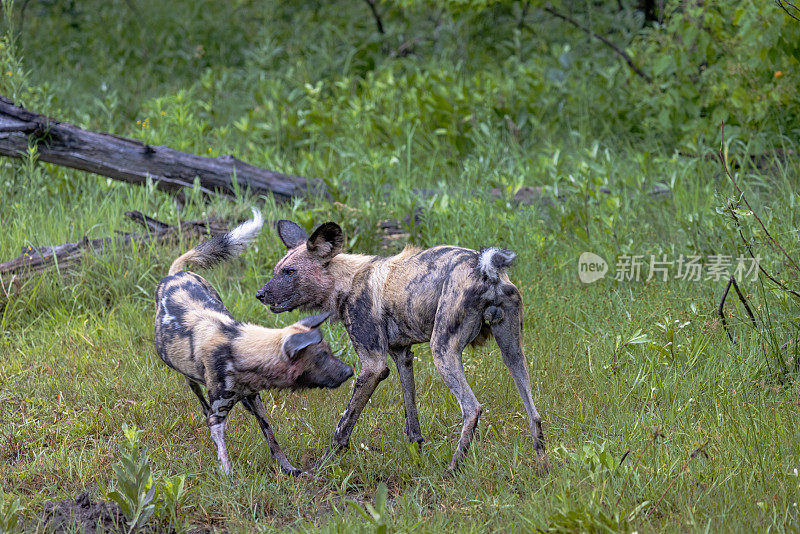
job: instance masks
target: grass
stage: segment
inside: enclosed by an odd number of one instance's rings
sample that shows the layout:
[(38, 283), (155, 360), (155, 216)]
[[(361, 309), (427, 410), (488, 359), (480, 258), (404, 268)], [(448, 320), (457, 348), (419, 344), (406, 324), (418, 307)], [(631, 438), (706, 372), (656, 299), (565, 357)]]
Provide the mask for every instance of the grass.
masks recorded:
[[(461, 472), (452, 479), (443, 475), (460, 430), (460, 408), (435, 371), (427, 344), (416, 347), (417, 398), (425, 443), (421, 456), (406, 443), (402, 403), (396, 370), (379, 386), (358, 423), (348, 452), (326, 460), (311, 479), (281, 476), (252, 417), (237, 407), (229, 419), (227, 439), (235, 476), (222, 477), (200, 411), (184, 380), (159, 361), (152, 344), (153, 289), (188, 242), (115, 251), (16, 285), (0, 299), (0, 490), (23, 498), (25, 523), (33, 530), (45, 504), (87, 490), (97, 499), (111, 487), (123, 423), (141, 428), (156, 480), (184, 473), (190, 493), (182, 512), (192, 525), (237, 531), (377, 529), (346, 503), (373, 503), (380, 482), (388, 487), (386, 524), (395, 531), (601, 531), (787, 531), (797, 528), (800, 497), (796, 303), (762, 279), (742, 284), (760, 322), (755, 331), (732, 298), (726, 308), (738, 345), (730, 344), (715, 314), (725, 280), (578, 282), (577, 256), (591, 250), (613, 263), (618, 255), (741, 255), (741, 239), (723, 212), (733, 192), (714, 161), (677, 155), (657, 132), (624, 134), (598, 123), (592, 102), (605, 98), (589, 74), (574, 83), (587, 91), (558, 104), (556, 81), (531, 82), (557, 60), (544, 38), (518, 45), (488, 40), (492, 24), (445, 22), (439, 44), (422, 45), (421, 57), (389, 59), (360, 6), (235, 4), (243, 26), (220, 24), (215, 5), (199, 3), (183, 23), (165, 3), (142, 7), (143, 24), (121, 4), (71, 13), (63, 3), (37, 3), (38, 17), (26, 16), (16, 53), (28, 70), (23, 83), (32, 102), (77, 123), (205, 154), (229, 153), (264, 166), (326, 179), (338, 203), (316, 198), (277, 206), (268, 198), (208, 201), (191, 191), (180, 214), (172, 198), (149, 187), (134, 187), (41, 163), (6, 160), (0, 172), (0, 259), (16, 257), (22, 246), (55, 244), (131, 230), (121, 215), (131, 208), (170, 222), (212, 215), (243, 219), (255, 204), (271, 219), (290, 218), (309, 228), (328, 219), (343, 224), (351, 251), (390, 254), (399, 244), (383, 249), (377, 222), (424, 212), (421, 223), (407, 223), (409, 240), (421, 246), (448, 243), (471, 247), (506, 245), (519, 253), (510, 277), (522, 290), (525, 309), (524, 351), (529, 359), (534, 401), (544, 420), (552, 471), (538, 476), (521, 403), (495, 343), (463, 353), (468, 380), (485, 409), (475, 442)], [(320, 459), (352, 389), (350, 383), (336, 391), (272, 392), (263, 396), (278, 438), (291, 462), (308, 467)], [(772, 233), (797, 258), (797, 159), (787, 158), (753, 162), (746, 132), (726, 140), (739, 180)], [(207, 274), (235, 317), (269, 326), (289, 324), (297, 314), (273, 315), (252, 297), (284, 250), (275, 234), (268, 230), (242, 258)], [(783, 260), (763, 242), (748, 213), (740, 213), (746, 237), (752, 238), (769, 271), (795, 284)], [(523, 135), (517, 136), (497, 110), (498, 96), (532, 102)], [(357, 359), (341, 325), (326, 326), (323, 332), (344, 360), (357, 367)], [(519, 207), (510, 200), (521, 186), (542, 186), (549, 201)], [(120, 25), (118, 42), (96, 28), (111, 20)], [(656, 183), (668, 184), (671, 194), (657, 197), (648, 192)]]

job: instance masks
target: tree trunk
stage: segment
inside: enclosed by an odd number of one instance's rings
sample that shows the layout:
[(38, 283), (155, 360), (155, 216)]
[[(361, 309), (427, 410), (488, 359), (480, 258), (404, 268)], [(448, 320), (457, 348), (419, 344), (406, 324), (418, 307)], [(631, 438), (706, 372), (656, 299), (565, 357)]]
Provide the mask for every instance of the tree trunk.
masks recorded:
[(316, 193), (324, 194), (324, 185), (319, 181), (311, 181), (299, 176), (283, 174), (254, 166), (228, 155), (211, 158), (183, 152), (164, 146), (149, 145), (136, 140), (111, 134), (85, 130), (69, 123), (58, 121), (17, 106), (4, 97), (0, 97), (0, 156), (25, 157), (30, 142), (35, 142), (39, 160), (94, 173), (114, 179), (142, 185), (150, 177), (158, 188), (170, 192), (176, 192), (185, 187), (193, 187), (195, 177), (199, 179), (200, 187), (208, 194), (235, 195), (234, 176), (239, 190), (258, 195), (271, 193), (279, 203), (292, 197)]

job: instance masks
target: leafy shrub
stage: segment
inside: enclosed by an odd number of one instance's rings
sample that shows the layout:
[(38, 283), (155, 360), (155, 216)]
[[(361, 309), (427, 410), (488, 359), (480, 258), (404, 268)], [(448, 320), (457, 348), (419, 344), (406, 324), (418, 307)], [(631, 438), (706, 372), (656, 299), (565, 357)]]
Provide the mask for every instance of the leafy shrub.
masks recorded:
[(140, 436), (143, 431), (126, 425), (122, 428), (126, 438), (120, 447), (120, 464), (114, 465), (113, 469), (116, 476), (117, 488), (107, 494), (108, 498), (118, 504), (128, 523), (128, 533), (133, 532), (144, 525), (157, 509), (154, 500), (157, 484), (153, 481), (147, 453), (140, 445)]
[(181, 474), (166, 478), (162, 482), (159, 487), (158, 497), (156, 504), (160, 516), (177, 532), (182, 532), (186, 530), (186, 523), (183, 515), (183, 511), (186, 506), (186, 500), (189, 493), (186, 488), (185, 483), (185, 475)]

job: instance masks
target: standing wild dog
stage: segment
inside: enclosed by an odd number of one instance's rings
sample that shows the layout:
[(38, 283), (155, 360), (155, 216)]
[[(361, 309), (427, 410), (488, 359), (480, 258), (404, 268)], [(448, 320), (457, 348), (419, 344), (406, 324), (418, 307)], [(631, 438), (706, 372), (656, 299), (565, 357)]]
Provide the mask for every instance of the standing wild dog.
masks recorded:
[[(263, 223), (260, 213), (253, 209), (254, 218), (225, 234), (203, 242), (174, 261), (167, 276), (161, 280), (156, 289), (155, 345), (158, 354), (166, 364), (186, 376), (190, 387), (197, 396), (206, 419), (222, 471), (228, 475), (231, 469), (224, 439), (225, 421), (231, 409), (239, 401), (255, 416), (267, 440), (273, 458), (284, 472), (296, 475), (301, 472), (293, 467), (281, 450), (268, 423), (259, 392), (269, 388), (308, 388), (317, 387), (336, 388), (353, 375), (352, 369), (348, 365), (334, 357), (327, 342), (323, 340), (319, 327), (327, 318), (328, 314), (307, 317), (296, 323), (281, 329), (272, 329), (236, 321), (222, 303), (219, 295), (208, 282), (198, 275), (182, 269), (186, 262), (207, 268), (241, 253), (249, 242), (258, 234)], [(205, 386), (209, 399), (204, 396), (200, 385)]]
[(429, 341), (435, 365), (459, 404), (463, 415), (460, 441), (447, 468), (454, 471), (470, 445), (482, 408), (466, 380), (461, 359), (463, 349), (469, 344), (481, 344), (490, 334), (495, 337), (524, 404), (538, 459), (546, 460), (540, 417), (534, 406), (526, 361), (521, 348), (522, 314), (521, 294), (504, 273), (516, 256), (512, 251), (490, 247), (479, 252), (454, 246), (439, 246), (424, 250), (409, 248), (391, 258), (341, 253), (344, 237), (341, 228), (333, 222), (323, 223), (310, 236), (292, 221), (278, 221), (277, 232), (289, 251), (277, 264), (272, 277), (257, 293), (257, 297), (276, 313), (296, 309), (325, 311), (344, 323), (360, 360), (361, 369), (356, 380), (352, 397), (335, 430), (330, 447), (335, 450), (347, 447), (354, 425), (378, 384), (388, 376), (387, 353), (395, 360), (401, 384), (406, 417), (406, 432), (410, 441), (421, 444), (422, 439), (416, 407), (411, 345)]

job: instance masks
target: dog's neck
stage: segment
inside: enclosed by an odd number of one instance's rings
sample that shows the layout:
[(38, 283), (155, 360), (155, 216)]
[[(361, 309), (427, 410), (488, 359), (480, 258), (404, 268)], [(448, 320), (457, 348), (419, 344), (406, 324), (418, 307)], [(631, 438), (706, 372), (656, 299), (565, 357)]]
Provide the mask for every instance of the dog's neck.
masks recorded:
[(329, 295), (324, 311), (330, 312), (334, 318), (341, 319), (339, 315), (340, 302), (351, 293), (352, 289), (353, 280), (355, 276), (364, 266), (381, 257), (358, 254), (338, 254), (328, 263), (328, 270), (333, 280), (334, 285), (332, 290)]

